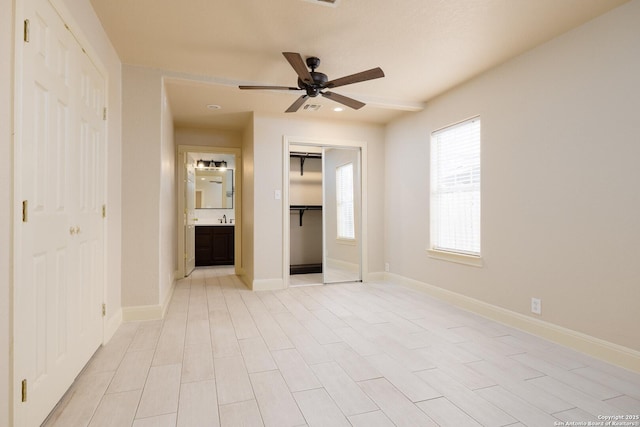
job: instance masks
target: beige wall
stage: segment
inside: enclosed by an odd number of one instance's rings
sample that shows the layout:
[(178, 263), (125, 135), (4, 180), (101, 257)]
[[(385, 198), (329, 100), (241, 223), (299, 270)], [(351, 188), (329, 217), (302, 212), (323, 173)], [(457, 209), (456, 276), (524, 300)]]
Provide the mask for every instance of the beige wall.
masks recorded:
[[(386, 150), (386, 257), (393, 273), (453, 291), (525, 315), (530, 315), (530, 297), (542, 298), (541, 320), (640, 351), (640, 330), (638, 326), (638, 302), (640, 298), (638, 251), (640, 236), (640, 193), (634, 187), (640, 180), (640, 128), (639, 113), (640, 37), (640, 1), (630, 2), (493, 70), (430, 102), (425, 111), (388, 126)], [(438, 128), (480, 114), (482, 122), (482, 253), (485, 267), (478, 268), (427, 258), (425, 251), (429, 244), (429, 134)]]
[[(1, 203), (0, 208), (0, 271), (0, 425), (9, 425), (9, 416), (11, 405), (10, 397), (12, 388), (10, 378), (11, 355), (9, 351), (11, 332), (10, 303), (12, 296), (10, 289), (12, 273), (12, 211), (13, 203)], [(13, 159), (12, 140), (13, 118), (13, 76), (13, 60), (2, 60), (0, 64), (0, 199), (5, 201), (12, 200), (13, 190), (12, 169)], [(4, 11), (0, 15), (0, 52), (7, 52), (7, 57), (13, 58), (13, 4), (12, 0), (0, 0), (0, 10)]]
[(148, 68), (123, 65), (123, 135), (122, 194), (123, 214), (122, 255), (123, 261), (122, 268), (123, 280), (122, 299), (123, 307), (154, 306), (160, 303), (160, 275), (159, 256), (160, 245), (161, 171), (162, 162), (161, 139), (162, 76), (160, 72)]
[(159, 302), (163, 303), (171, 290), (178, 267), (177, 244), (177, 224), (178, 220), (177, 213), (176, 160), (176, 147), (174, 143), (174, 133), (173, 118), (164, 85), (162, 85), (161, 135), (161, 160), (160, 176), (159, 237), (159, 288)]
[(243, 140), (241, 131), (216, 129), (196, 128), (183, 127), (177, 126), (175, 130), (175, 141), (176, 145), (202, 146), (215, 147), (241, 148)]
[[(253, 181), (254, 192), (253, 251), (254, 258), (253, 269), (254, 273), (253, 284), (267, 283), (274, 285), (283, 280), (283, 252), (272, 248), (282, 248), (283, 224), (283, 214), (289, 215), (288, 209), (283, 208), (283, 200), (274, 200), (274, 190), (283, 190), (283, 139), (286, 135), (294, 144), (297, 137), (300, 143), (305, 139), (353, 141), (367, 142), (369, 169), (368, 182), (370, 190), (368, 202), (369, 226), (366, 231), (371, 236), (383, 236), (384, 152), (384, 129), (379, 126), (332, 121), (312, 121), (293, 117), (284, 119), (279, 117), (255, 114), (254, 119), (253, 164), (254, 168)], [(371, 239), (368, 249), (369, 255), (369, 272), (383, 272), (383, 248), (378, 239)]]
[(255, 215), (254, 192), (254, 132), (253, 119), (245, 129), (243, 133), (242, 144), (242, 155), (243, 159), (242, 174), (242, 219), (241, 270), (243, 280), (248, 287), (252, 287), (254, 276), (254, 219)]

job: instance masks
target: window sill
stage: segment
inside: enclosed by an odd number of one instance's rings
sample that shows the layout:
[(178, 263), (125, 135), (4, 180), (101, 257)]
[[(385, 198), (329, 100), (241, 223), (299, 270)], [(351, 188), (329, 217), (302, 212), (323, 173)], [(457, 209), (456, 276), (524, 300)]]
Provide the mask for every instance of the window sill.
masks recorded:
[(453, 262), (466, 265), (478, 267), (483, 267), (483, 261), (480, 256), (476, 256), (457, 253), (431, 249), (427, 249), (427, 255), (431, 258)]
[(336, 243), (344, 245), (355, 246), (357, 245), (357, 241), (354, 239), (336, 238)]

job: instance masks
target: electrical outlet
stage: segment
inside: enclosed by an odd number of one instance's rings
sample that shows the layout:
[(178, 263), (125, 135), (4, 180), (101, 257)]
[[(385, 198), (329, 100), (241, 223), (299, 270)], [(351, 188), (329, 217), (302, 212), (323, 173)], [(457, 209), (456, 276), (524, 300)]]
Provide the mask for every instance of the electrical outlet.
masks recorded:
[(390, 267), (388, 262), (386, 262), (384, 266), (384, 268), (385, 272), (389, 272), (390, 271)]
[(531, 298), (531, 311), (532, 313), (540, 315), (541, 313), (541, 299), (537, 298)]

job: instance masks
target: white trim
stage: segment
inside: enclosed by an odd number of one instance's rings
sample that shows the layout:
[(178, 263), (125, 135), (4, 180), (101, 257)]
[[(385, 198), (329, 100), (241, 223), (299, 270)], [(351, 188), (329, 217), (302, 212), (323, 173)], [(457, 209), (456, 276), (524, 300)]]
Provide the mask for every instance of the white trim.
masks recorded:
[(426, 251), (428, 256), (431, 258), (467, 265), (478, 267), (483, 267), (483, 260), (481, 257), (477, 256), (458, 253), (433, 249), (427, 249)]
[(557, 325), (500, 307), (454, 292), (415, 280), (391, 273), (384, 273), (385, 280), (390, 283), (407, 287), (421, 291), (451, 303), (456, 306), (504, 324), (524, 331), (602, 360), (625, 368), (640, 373), (640, 352), (635, 350)]
[(336, 237), (336, 243), (338, 244), (351, 246), (355, 246), (357, 245), (357, 241), (355, 238), (353, 239), (344, 238), (340, 237)]

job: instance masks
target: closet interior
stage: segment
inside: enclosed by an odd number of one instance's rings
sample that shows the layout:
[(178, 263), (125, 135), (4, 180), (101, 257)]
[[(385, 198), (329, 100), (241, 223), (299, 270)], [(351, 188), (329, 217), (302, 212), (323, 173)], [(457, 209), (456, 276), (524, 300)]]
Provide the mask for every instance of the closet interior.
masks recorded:
[(322, 209), (323, 205), (322, 182), (322, 151), (320, 147), (304, 146), (291, 146), (290, 151), (289, 192), (290, 216), (290, 275), (315, 274), (323, 272), (323, 224)]

